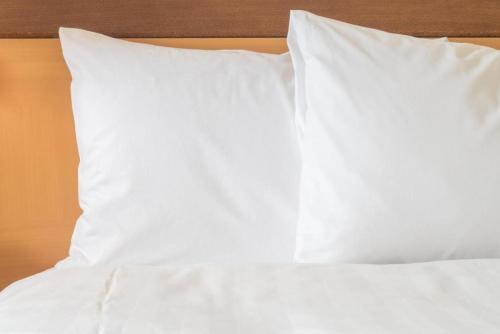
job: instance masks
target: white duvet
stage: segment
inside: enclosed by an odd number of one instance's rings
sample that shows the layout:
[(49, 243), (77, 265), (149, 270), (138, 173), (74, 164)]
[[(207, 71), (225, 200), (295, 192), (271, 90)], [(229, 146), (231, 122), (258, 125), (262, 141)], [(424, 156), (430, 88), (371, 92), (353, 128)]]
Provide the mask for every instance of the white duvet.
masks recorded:
[(0, 333), (121, 333), (215, 333), (219, 334), (234, 333), (427, 333), (500, 333), (500, 260), (466, 260), (403, 265), (293, 265), (239, 266), (225, 267), (209, 265), (182, 267), (165, 266), (161, 267), (79, 268), (51, 270), (16, 283), (0, 293)]

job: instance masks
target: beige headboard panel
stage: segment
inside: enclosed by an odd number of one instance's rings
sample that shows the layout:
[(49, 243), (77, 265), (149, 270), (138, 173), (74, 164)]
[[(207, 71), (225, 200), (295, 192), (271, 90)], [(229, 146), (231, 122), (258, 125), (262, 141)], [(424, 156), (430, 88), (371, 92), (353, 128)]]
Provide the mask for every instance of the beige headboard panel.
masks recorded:
[[(0, 39), (0, 289), (13, 281), (50, 267), (66, 256), (71, 234), (76, 219), (80, 212), (77, 200), (77, 173), (78, 157), (74, 132), (70, 98), (70, 76), (64, 63), (58, 39)], [(236, 49), (241, 48), (267, 52), (278, 53), (286, 51), (285, 39), (279, 38), (245, 38), (239, 39), (219, 38), (215, 39), (144, 39), (139, 41), (155, 44), (177, 47), (212, 49)], [(500, 48), (500, 38), (461, 39), (461, 40)]]

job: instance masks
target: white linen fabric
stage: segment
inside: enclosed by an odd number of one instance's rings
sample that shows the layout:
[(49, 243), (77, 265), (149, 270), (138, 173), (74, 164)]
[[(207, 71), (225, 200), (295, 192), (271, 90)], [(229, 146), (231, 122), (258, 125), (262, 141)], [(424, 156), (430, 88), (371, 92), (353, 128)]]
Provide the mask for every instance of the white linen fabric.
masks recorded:
[(308, 333), (350, 334), (382, 333), (409, 334), (413, 333), (500, 334), (500, 260), (486, 260), (471, 260), (399, 265), (311, 265), (209, 266), (129, 266), (112, 269), (96, 267), (83, 267), (52, 270), (18, 282), (0, 293), (0, 333), (70, 334), (103, 333), (215, 333), (219, 334), (250, 333)]
[(500, 52), (491, 48), (450, 42), (445, 39), (431, 40), (393, 34), (323, 18), (303, 11), (292, 11), (288, 42), (296, 73), (298, 118), (303, 124), (303, 168), (296, 259), (305, 262), (392, 263), (464, 258), (500, 257)]
[(291, 262), (293, 257), (298, 206), (298, 192), (300, 161), (294, 125), (293, 90), (293, 71), (289, 55), (262, 54), (246, 51), (210, 51), (178, 49), (128, 42), (77, 29), (61, 28), (60, 35), (64, 56), (72, 75), (72, 99), (80, 160), (79, 173), (79, 197), (83, 212), (76, 225), (68, 259), (58, 267), (103, 263), (110, 264), (146, 264), (222, 262)]

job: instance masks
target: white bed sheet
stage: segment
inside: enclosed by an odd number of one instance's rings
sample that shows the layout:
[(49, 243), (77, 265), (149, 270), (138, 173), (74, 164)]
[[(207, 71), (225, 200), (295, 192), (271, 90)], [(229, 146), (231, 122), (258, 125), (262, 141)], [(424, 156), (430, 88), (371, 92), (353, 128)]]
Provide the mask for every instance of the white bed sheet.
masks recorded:
[(51, 270), (13, 284), (0, 294), (0, 333), (142, 333), (314, 333), (454, 333), (500, 333), (500, 260), (467, 260), (401, 265), (326, 265), (204, 266), (121, 267), (117, 269), (99, 267), (89, 268), (74, 268)]

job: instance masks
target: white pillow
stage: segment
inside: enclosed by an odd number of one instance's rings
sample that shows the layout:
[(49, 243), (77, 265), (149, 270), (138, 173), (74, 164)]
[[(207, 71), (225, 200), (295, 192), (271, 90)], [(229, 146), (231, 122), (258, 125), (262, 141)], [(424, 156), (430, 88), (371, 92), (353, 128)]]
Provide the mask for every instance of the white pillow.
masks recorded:
[(298, 204), (298, 193), (300, 164), (293, 118), (293, 71), (289, 54), (275, 55), (241, 51), (215, 51), (185, 50), (128, 42), (81, 30), (61, 28), (60, 34), (64, 55), (72, 75), (72, 98), (80, 159), (79, 176), (79, 196), (83, 213), (77, 222), (70, 248), (70, 257), (58, 266), (105, 264), (144, 264), (222, 262), (289, 262), (293, 260)]
[(500, 256), (500, 52), (491, 48), (397, 35), (322, 18), (303, 11), (292, 11), (288, 41), (297, 75), (299, 119), (305, 119), (303, 146), (304, 162), (301, 186), (301, 200), (296, 259), (305, 262), (337, 262), (386, 263)]

